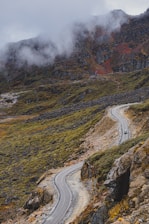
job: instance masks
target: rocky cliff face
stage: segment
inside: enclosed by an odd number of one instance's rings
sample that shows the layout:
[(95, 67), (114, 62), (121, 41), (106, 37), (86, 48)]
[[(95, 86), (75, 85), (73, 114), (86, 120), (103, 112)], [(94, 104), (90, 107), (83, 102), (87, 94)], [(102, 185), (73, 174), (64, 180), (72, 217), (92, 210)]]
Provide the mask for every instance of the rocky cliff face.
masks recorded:
[[(121, 158), (116, 159), (109, 173), (108, 173), (106, 181), (103, 183), (109, 188), (107, 195), (102, 202), (102, 204), (94, 211), (88, 215), (85, 219), (80, 222), (81, 224), (85, 224), (89, 222), (92, 224), (105, 224), (103, 223), (109, 224), (113, 223), (114, 224), (134, 224), (149, 223), (149, 215), (148, 211), (149, 205), (149, 138), (145, 141), (138, 144), (132, 148), (128, 150), (129, 151), (120, 157)], [(89, 166), (86, 166), (87, 171)], [(89, 168), (92, 169), (92, 167)]]
[[(115, 162), (105, 182), (106, 186), (110, 187), (111, 191), (111, 198), (115, 201), (120, 201), (126, 196), (123, 200), (128, 205), (124, 208), (123, 206), (121, 209), (121, 203), (116, 204), (109, 212), (111, 223), (148, 223), (149, 221), (148, 206), (149, 208), (149, 138), (145, 143), (141, 143), (128, 151), (128, 152), (118, 159)], [(113, 222), (116, 218), (117, 222)], [(123, 215), (123, 219), (121, 218)]]

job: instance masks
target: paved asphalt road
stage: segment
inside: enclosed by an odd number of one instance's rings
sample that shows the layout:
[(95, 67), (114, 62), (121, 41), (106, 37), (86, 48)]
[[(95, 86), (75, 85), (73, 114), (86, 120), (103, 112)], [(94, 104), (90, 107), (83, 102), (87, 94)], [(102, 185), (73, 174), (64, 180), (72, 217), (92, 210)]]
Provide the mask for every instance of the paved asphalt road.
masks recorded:
[[(54, 183), (57, 190), (58, 196), (57, 202), (51, 213), (44, 223), (45, 224), (64, 224), (64, 218), (66, 218), (67, 217), (69, 213), (71, 208), (73, 207), (73, 202), (72, 204), (73, 198), (73, 194), (68, 184), (66, 179), (68, 175), (70, 175), (80, 169), (82, 168), (83, 162), (82, 162), (66, 168), (60, 172), (55, 176)], [(129, 139), (130, 137), (130, 133), (127, 120), (121, 113), (121, 109), (124, 108), (126, 108), (130, 106), (130, 104), (126, 104), (128, 105), (123, 105), (112, 107), (110, 110), (111, 117), (118, 122), (119, 128), (119, 144)]]
[(125, 118), (121, 112), (122, 109), (126, 109), (132, 104), (123, 104), (125, 105), (121, 105), (113, 107), (110, 109), (110, 113), (112, 118), (118, 122), (119, 134), (119, 140), (118, 144), (122, 144), (121, 143), (128, 140), (131, 136), (130, 137), (130, 132), (128, 122), (126, 118)]
[(64, 223), (64, 219), (67, 215), (73, 205), (72, 203), (73, 199), (73, 194), (66, 180), (67, 176), (77, 171), (82, 168), (83, 162), (82, 162), (66, 168), (60, 172), (55, 176), (54, 183), (56, 187), (58, 194), (58, 198), (57, 203), (54, 208), (52, 214), (48, 217), (44, 223), (47, 224), (62, 224)]

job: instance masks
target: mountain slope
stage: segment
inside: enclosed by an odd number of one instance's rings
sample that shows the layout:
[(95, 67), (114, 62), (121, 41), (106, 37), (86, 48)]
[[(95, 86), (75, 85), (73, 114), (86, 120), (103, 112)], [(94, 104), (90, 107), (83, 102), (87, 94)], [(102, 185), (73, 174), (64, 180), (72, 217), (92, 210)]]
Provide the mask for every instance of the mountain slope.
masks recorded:
[[(149, 41), (149, 10), (139, 16), (132, 17), (125, 14), (119, 10), (112, 12), (111, 22), (110, 25), (113, 26), (118, 20), (123, 21), (120, 27), (112, 30), (106, 25), (104, 26), (98, 25), (99, 18), (94, 18), (94, 23), (93, 28), (86, 28), (84, 24), (75, 25), (74, 32), (75, 41), (72, 49), (69, 53), (66, 51), (60, 52), (55, 44), (47, 40), (46, 41), (39, 38), (21, 41), (17, 43), (13, 43), (8, 46), (3, 64), (5, 64), (5, 68), (2, 73), (6, 78), (8, 82), (15, 79), (15, 86), (21, 82), (23, 82), (26, 86), (40, 79), (45, 79), (49, 82), (56, 79), (81, 79), (87, 75), (104, 74), (116, 72), (128, 72), (145, 68), (149, 66), (149, 49), (148, 45)], [(122, 18), (125, 18), (124, 22)]]

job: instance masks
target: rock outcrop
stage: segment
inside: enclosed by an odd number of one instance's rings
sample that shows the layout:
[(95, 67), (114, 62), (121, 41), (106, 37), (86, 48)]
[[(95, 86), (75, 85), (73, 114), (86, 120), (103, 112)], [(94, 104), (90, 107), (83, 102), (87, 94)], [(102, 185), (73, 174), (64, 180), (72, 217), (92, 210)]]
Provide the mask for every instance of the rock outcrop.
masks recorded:
[[(126, 153), (118, 159), (115, 162), (112, 168), (109, 173), (106, 181), (105, 182), (106, 186), (110, 187), (111, 191), (110, 195), (111, 199), (115, 201), (119, 201), (119, 203), (114, 206), (109, 213), (110, 217), (108, 223), (113, 223), (117, 224), (120, 223), (126, 224), (125, 223), (133, 224), (136, 223), (149, 223), (149, 215), (148, 211), (149, 205), (149, 138), (145, 143), (141, 143), (138, 145), (132, 148)], [(122, 198), (125, 202), (125, 206), (127, 204), (125, 211), (122, 209), (118, 209), (118, 206), (120, 206)], [(117, 219), (115, 223), (113, 219)]]
[[(149, 215), (148, 211), (149, 205), (149, 138), (145, 142), (141, 142), (128, 150), (128, 152), (124, 153), (120, 158), (116, 159), (109, 173), (108, 173), (106, 181), (104, 182), (105, 186), (109, 189), (104, 196), (100, 196), (98, 200), (100, 200), (100, 206), (92, 209), (94, 210), (87, 215), (83, 217), (85, 218), (78, 223), (81, 224), (85, 224), (89, 223), (94, 224), (134, 224), (149, 223)], [(84, 178), (90, 178), (88, 171), (86, 174), (85, 170), (93, 170), (91, 164), (86, 164), (83, 169)], [(90, 168), (86, 167), (89, 166)]]
[(51, 202), (53, 198), (52, 196), (46, 189), (38, 188), (36, 190), (32, 192), (24, 206), (24, 209), (26, 209), (30, 212), (32, 212), (37, 209), (42, 205), (44, 205), (50, 202), (50, 200)]
[(112, 200), (117, 201), (121, 201), (124, 195), (127, 195), (129, 187), (130, 174), (130, 170), (132, 162), (133, 156), (133, 149), (131, 149), (125, 154), (119, 158), (115, 160), (114, 164), (107, 177), (107, 179), (104, 184), (108, 187), (110, 188), (111, 192)]

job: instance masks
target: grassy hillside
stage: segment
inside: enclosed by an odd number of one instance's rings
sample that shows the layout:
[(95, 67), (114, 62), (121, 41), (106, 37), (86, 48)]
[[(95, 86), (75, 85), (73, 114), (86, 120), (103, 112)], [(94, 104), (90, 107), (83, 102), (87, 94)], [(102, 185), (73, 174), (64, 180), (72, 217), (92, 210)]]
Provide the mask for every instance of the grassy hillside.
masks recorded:
[[(2, 123), (0, 123), (0, 154), (2, 158), (0, 166), (0, 170), (1, 184), (0, 189), (1, 193), (0, 198), (1, 205), (0, 210), (2, 215), (6, 216), (12, 210), (23, 205), (29, 194), (35, 187), (37, 179), (46, 171), (51, 168), (62, 166), (67, 162), (80, 156), (83, 152), (79, 150), (79, 146), (85, 133), (98, 121), (101, 119), (103, 112), (100, 108), (100, 105), (86, 108), (64, 115), (59, 114), (56, 118), (51, 119), (35, 120), (33, 118), (43, 113), (46, 113), (60, 108), (63, 112), (63, 106), (81, 102), (93, 99), (97, 96), (101, 96), (108, 93), (109, 90), (105, 88), (106, 84), (111, 90), (115, 84), (108, 81), (104, 83), (101, 79), (96, 82), (80, 83), (55, 85), (51, 86), (51, 85), (42, 86), (30, 89), (20, 95), (17, 103), (10, 108), (1, 109), (2, 116), (1, 114)], [(7, 116), (11, 117), (8, 121)], [(3, 121), (4, 117), (7, 119)], [(99, 88), (100, 85), (103, 88)]]
[(119, 146), (115, 147), (109, 149), (104, 152), (100, 152), (95, 154), (88, 159), (88, 162), (93, 166), (96, 171), (95, 174), (96, 179), (97, 177), (97, 184), (98, 182), (100, 188), (101, 184), (106, 180), (107, 175), (111, 168), (115, 160), (128, 151), (128, 149), (129, 149), (134, 146), (140, 142), (144, 142), (149, 136), (149, 133), (145, 133), (147, 134), (142, 134), (142, 135), (138, 137), (128, 141), (124, 143)]
[[(91, 78), (76, 81), (64, 80), (58, 83), (42, 85), (38, 85), (38, 82), (27, 86), (16, 85), (13, 90), (16, 91), (25, 90), (25, 92), (21, 93), (17, 103), (10, 108), (0, 109), (0, 119), (8, 118), (8, 117), (12, 119), (1, 120), (0, 125), (0, 153), (2, 160), (0, 167), (0, 178), (1, 182), (0, 191), (1, 192), (0, 199), (1, 206), (0, 210), (3, 217), (9, 216), (9, 211), (15, 209), (23, 205), (29, 193), (33, 190), (36, 185), (36, 182), (42, 173), (51, 168), (62, 166), (67, 162), (79, 157), (84, 152), (79, 147), (83, 140), (83, 137), (91, 127), (95, 125), (102, 117), (104, 112), (99, 105), (83, 107), (79, 107), (84, 102), (91, 102), (102, 97), (117, 93), (135, 89), (140, 82), (143, 73), (136, 73), (137, 78), (135, 82), (131, 79), (136, 75), (134, 74), (131, 73), (123, 75), (119, 74), (108, 75), (104, 77), (98, 77), (95, 79), (89, 79)], [(58, 109), (60, 112), (53, 119), (45, 116), (50, 112), (55, 113)], [(70, 113), (65, 113), (63, 108), (66, 106), (73, 109)], [(105, 163), (107, 167), (105, 172), (107, 172), (108, 167), (105, 159)], [(148, 85), (146, 81), (143, 85), (144, 86)], [(79, 108), (75, 111), (75, 105)], [(120, 150), (116, 150), (115, 154), (118, 156), (117, 152)], [(100, 180), (101, 175), (106, 176), (102, 173), (99, 177)], [(144, 80), (146, 75), (145, 73), (144, 73)], [(112, 163), (107, 161), (110, 165)]]
[(146, 100), (145, 102), (131, 106), (129, 110), (128, 111), (131, 116), (132, 121), (135, 122), (136, 125), (140, 125), (140, 123), (143, 123), (142, 127), (139, 133), (138, 132), (138, 137), (132, 139), (126, 142), (125, 142), (119, 146), (106, 150), (107, 151), (97, 153), (92, 156), (88, 159), (88, 161), (91, 165), (95, 167), (96, 172), (95, 175), (97, 178), (98, 183), (102, 184), (100, 183), (103, 181), (105, 181), (107, 174), (111, 168), (112, 165), (115, 159), (120, 157), (120, 156), (126, 152), (133, 146), (134, 146), (140, 142), (144, 142), (149, 136), (149, 100)]

